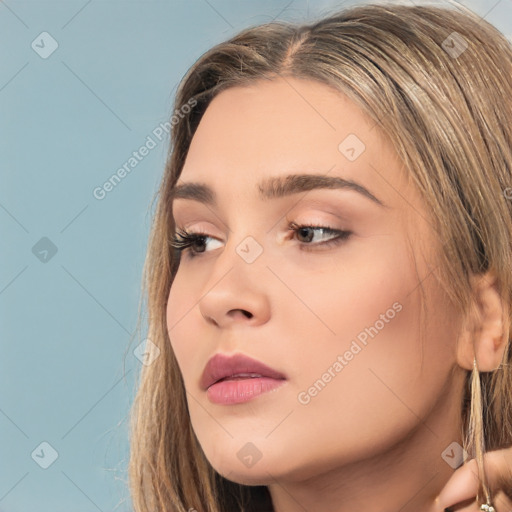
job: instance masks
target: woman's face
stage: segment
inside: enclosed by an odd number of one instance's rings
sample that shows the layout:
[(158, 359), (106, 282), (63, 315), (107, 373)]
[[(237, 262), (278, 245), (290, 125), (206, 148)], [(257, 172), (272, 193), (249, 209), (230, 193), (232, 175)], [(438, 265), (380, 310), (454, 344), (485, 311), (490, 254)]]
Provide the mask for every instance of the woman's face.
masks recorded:
[[(439, 247), (426, 209), (389, 142), (379, 134), (378, 127), (344, 96), (319, 83), (289, 77), (224, 90), (209, 105), (194, 136), (178, 185), (196, 183), (207, 186), (215, 200), (206, 201), (208, 194), (175, 198), (172, 211), (178, 229), (209, 235), (184, 250), (168, 299), (167, 318), (170, 340), (182, 372), (193, 429), (211, 465), (228, 479), (247, 484), (267, 484), (274, 478), (295, 481), (388, 453), (400, 443), (415, 443), (404, 456), (441, 457), (442, 450), (458, 437), (460, 410), (456, 407), (462, 387), (452, 385), (457, 330), (456, 313), (435, 277)], [(201, 386), (201, 377), (208, 360), (216, 354), (243, 354), (264, 363), (286, 377), (271, 390), (236, 403), (220, 403)], [(429, 314), (420, 340), (420, 286), (424, 286)], [(298, 179), (285, 181), (290, 174), (339, 180), (337, 185)], [(318, 226), (351, 233), (347, 236), (320, 229), (288, 230), (292, 222), (300, 226)]]

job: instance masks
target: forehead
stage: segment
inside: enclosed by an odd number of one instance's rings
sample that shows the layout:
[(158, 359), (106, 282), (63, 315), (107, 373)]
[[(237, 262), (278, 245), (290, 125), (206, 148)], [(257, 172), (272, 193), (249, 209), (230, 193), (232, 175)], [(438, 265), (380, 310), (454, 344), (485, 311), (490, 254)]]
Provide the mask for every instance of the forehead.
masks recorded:
[(212, 188), (221, 188), (229, 196), (244, 194), (252, 196), (259, 194), (259, 185), (264, 179), (291, 174), (316, 174), (356, 181), (367, 188), (381, 192), (374, 195), (382, 198), (403, 187), (404, 174), (401, 163), (392, 146), (366, 114), (344, 94), (318, 82), (287, 77), (271, 80), (262, 80), (248, 86), (228, 88), (217, 95), (208, 106), (193, 137), (179, 181), (207, 183)]
[[(304, 159), (310, 159), (322, 152), (324, 161), (333, 161), (342, 156), (338, 146), (351, 133), (353, 141), (360, 141), (356, 149), (360, 151), (364, 143), (365, 152), (382, 152), (382, 143), (377, 132), (372, 130), (373, 122), (344, 95), (318, 82), (288, 78), (260, 81), (246, 87), (234, 87), (223, 91), (212, 100), (201, 120), (190, 147), (187, 163), (191, 164), (198, 158), (213, 158), (221, 160), (251, 161), (253, 167), (273, 161), (278, 165), (283, 158), (289, 163), (295, 161), (304, 163)], [(346, 159), (347, 167), (351, 160)]]

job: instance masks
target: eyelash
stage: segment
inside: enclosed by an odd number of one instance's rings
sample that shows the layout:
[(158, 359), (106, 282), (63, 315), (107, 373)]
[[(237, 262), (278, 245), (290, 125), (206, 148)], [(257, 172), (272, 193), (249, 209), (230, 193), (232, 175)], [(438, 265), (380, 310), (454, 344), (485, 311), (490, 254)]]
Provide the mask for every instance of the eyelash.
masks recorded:
[[(290, 222), (288, 228), (288, 232), (298, 233), (302, 229), (306, 229), (323, 230), (326, 235), (338, 235), (326, 241), (312, 244), (301, 242), (302, 250), (309, 251), (313, 251), (316, 246), (328, 247), (337, 246), (348, 239), (352, 232), (345, 230), (340, 230), (325, 226), (304, 224), (299, 225), (294, 222)], [(203, 232), (196, 233), (190, 232), (179, 228), (170, 241), (170, 245), (176, 249), (180, 255), (184, 251), (190, 248), (189, 252), (189, 258), (197, 257), (206, 251), (198, 252), (192, 250), (192, 246), (196, 241), (208, 238), (215, 238)], [(309, 245), (312, 247), (306, 247)]]

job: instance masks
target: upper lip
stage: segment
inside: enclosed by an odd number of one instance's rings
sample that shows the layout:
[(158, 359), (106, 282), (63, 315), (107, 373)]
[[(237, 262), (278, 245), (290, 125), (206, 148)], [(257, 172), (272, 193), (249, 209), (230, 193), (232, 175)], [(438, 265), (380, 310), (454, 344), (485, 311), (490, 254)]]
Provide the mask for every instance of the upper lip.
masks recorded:
[(218, 353), (209, 359), (203, 371), (200, 381), (201, 388), (205, 390), (213, 384), (222, 379), (231, 377), (240, 376), (244, 374), (252, 374), (247, 377), (256, 377), (254, 376), (268, 377), (276, 379), (287, 379), (284, 375), (261, 362), (251, 358), (242, 354), (237, 354), (230, 356)]

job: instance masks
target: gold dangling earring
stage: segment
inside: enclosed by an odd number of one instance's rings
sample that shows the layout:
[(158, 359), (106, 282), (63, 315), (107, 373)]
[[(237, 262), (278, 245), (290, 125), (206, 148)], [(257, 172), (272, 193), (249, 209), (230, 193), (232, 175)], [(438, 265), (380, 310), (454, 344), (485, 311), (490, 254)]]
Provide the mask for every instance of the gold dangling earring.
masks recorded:
[(495, 508), (491, 503), (491, 499), (485, 472), (483, 458), (485, 452), (485, 448), (483, 428), (483, 411), (480, 375), (475, 357), (473, 363), (473, 367), (471, 379), (471, 399), (469, 429), (469, 435), (472, 454), (475, 458), (477, 463), (479, 478), (479, 487), (477, 495), (477, 504), (480, 503), (482, 494), (484, 494), (486, 503), (480, 505), (480, 510), (487, 512), (495, 512)]

